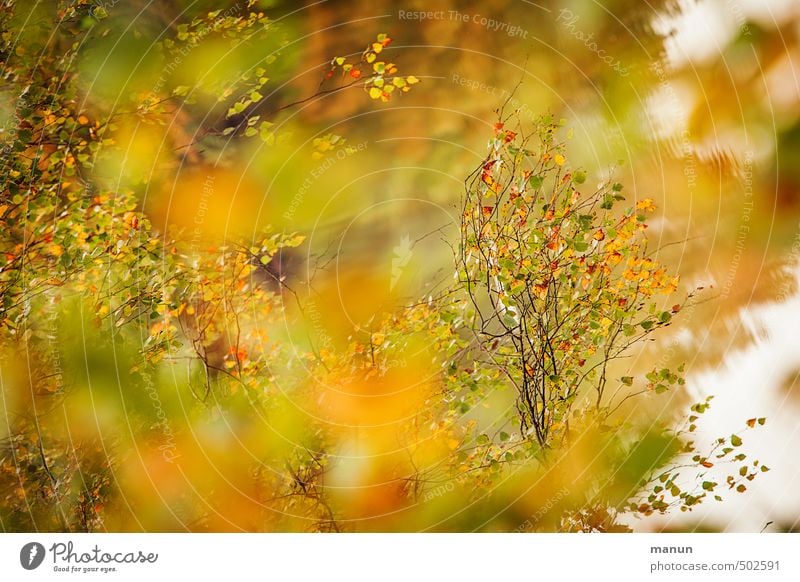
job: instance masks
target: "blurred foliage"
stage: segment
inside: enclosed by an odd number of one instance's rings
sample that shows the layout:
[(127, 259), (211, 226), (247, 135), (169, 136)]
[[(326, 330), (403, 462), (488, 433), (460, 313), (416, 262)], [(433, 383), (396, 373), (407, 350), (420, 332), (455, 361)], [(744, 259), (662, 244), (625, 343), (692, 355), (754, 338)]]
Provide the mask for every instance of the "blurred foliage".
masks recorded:
[[(698, 451), (692, 438), (707, 402), (692, 404), (683, 394), (678, 353), (652, 367), (620, 361), (644, 341), (663, 334), (685, 306), (668, 298), (679, 289), (664, 233), (680, 233), (695, 187), (739, 180), (745, 155), (769, 160), (769, 148), (700, 152), (709, 125), (699, 107), (684, 117), (692, 140), (686, 148), (681, 133), (645, 134), (641, 87), (664, 88), (667, 39), (633, 1), (545, 6), (555, 24), (542, 25), (540, 10), (510, 2), (449, 2), (430, 23), (400, 15), (394, 3), (183, 2), (49, 1), (32, 5), (6, 0), (0, 14), (3, 106), (0, 265), (0, 404), (0, 523), (5, 531), (628, 531), (627, 518), (692, 507), (727, 490), (742, 492), (764, 465), (746, 459), (739, 434), (719, 438), (712, 450)], [(650, 247), (644, 234), (654, 197), (671, 210)], [(586, 30), (607, 41), (618, 68), (611, 67), (585, 39)], [(703, 479), (703, 470), (724, 462), (732, 471), (724, 485)], [(619, 212), (624, 179), (632, 179), (637, 195), (630, 210)], [(445, 238), (464, 259), (454, 267), (433, 235)], [(754, 46), (768, 59), (773, 36), (753, 33)], [(651, 3), (666, 18), (683, 14), (678, 5)], [(691, 69), (677, 64), (667, 71), (676, 86)], [(796, 121), (785, 111), (787, 152)], [(410, 1), (403, 11), (430, 11), (428, 4)], [(391, 12), (400, 37), (377, 14)], [(791, 167), (776, 174), (781, 186), (791, 182)], [(492, 128), (491, 110), (511, 111)], [(679, 406), (658, 400), (675, 391)], [(625, 161), (618, 183), (609, 170)], [(700, 196), (701, 214), (716, 202)], [(564, 114), (572, 139), (555, 120)], [(740, 93), (756, 89), (742, 76)], [(600, 86), (604, 99), (587, 104)], [(549, 313), (569, 314), (564, 325)], [(539, 331), (522, 332), (523, 319)], [(655, 169), (648, 155), (664, 156)], [(350, 25), (340, 24), (345, 5)]]

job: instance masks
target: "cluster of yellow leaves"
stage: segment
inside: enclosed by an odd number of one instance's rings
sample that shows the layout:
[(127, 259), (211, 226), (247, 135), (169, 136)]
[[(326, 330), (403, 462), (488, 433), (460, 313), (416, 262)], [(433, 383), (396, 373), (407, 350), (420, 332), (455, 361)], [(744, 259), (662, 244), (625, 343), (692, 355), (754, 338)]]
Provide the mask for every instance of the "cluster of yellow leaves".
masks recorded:
[(363, 52), (358, 62), (348, 62), (345, 57), (335, 57), (331, 63), (331, 68), (325, 78), (331, 78), (337, 68), (341, 68), (343, 75), (348, 75), (356, 81), (365, 76), (364, 87), (371, 99), (388, 102), (395, 91), (404, 92), (410, 91), (412, 86), (419, 83), (419, 79), (413, 75), (403, 76), (396, 75), (398, 69), (394, 63), (382, 60), (378, 60), (380, 55), (393, 39), (382, 33), (378, 35), (376, 41), (369, 44)]

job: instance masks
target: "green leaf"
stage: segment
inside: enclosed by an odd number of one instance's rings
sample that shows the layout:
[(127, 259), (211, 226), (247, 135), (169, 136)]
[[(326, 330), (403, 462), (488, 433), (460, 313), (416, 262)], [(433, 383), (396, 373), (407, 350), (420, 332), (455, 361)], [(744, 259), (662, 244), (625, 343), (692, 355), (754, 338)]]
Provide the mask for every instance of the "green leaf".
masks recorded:
[(742, 440), (738, 435), (734, 434), (732, 434), (730, 438), (730, 443), (735, 447), (741, 446), (743, 441)]

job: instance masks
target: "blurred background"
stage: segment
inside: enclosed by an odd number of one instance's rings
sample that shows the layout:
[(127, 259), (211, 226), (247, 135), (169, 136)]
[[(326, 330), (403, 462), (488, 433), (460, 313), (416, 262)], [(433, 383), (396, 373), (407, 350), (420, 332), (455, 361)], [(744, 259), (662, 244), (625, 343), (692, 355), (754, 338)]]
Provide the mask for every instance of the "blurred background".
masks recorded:
[[(439, 291), (452, 281), (452, 243), (458, 239), (459, 202), (467, 175), (482, 161), (498, 108), (531, 120), (546, 112), (565, 120), (569, 156), (597, 183), (614, 176), (637, 198), (652, 198), (658, 208), (648, 234), (659, 258), (682, 276), (682, 292), (702, 288), (697, 301), (672, 328), (637, 355), (635, 366), (687, 363), (688, 392), (663, 399), (663, 410), (715, 396), (700, 426), (698, 441), (710, 445), (718, 435), (731, 433), (752, 417), (768, 417), (767, 426), (751, 436), (748, 445), (772, 470), (753, 483), (747, 494), (681, 514), (630, 520), (634, 531), (796, 531), (800, 524), (800, 463), (800, 356), (795, 335), (800, 326), (800, 270), (800, 5), (794, 0), (566, 1), (262, 1), (258, 2), (98, 0), (78, 3), (74, 15), (57, 3), (35, 3), (24, 17), (19, 44), (30, 54), (48, 44), (54, 8), (77, 30), (92, 30), (77, 56), (77, 101), (92, 119), (113, 121), (113, 147), (100, 147), (86, 181), (99, 190), (129, 190), (158, 233), (180, 232), (200, 254), (211, 237), (256, 239), (263, 228), (304, 234), (305, 242), (271, 262), (270, 271), (306, 299), (305, 326), (271, 326), (271, 338), (301, 352), (316, 344), (332, 348), (352, 341), (352, 329), (368, 329), (381, 314)], [(232, 487), (245, 500), (259, 498), (247, 474), (226, 465), (228, 447), (278, 459), (282, 441), (291, 439), (308, 414), (327, 414), (336, 422), (352, 422), (335, 402), (299, 404), (291, 398), (261, 419), (272, 433), (234, 426), (215, 412), (180, 438), (186, 467), (213, 466), (215, 475), (185, 475), (152, 452), (124, 470), (145, 471), (164, 506), (152, 505), (152, 495), (130, 489), (123, 501), (147, 528), (198, 529), (171, 494), (187, 480), (207, 485), (208, 500)], [(380, 55), (420, 83), (382, 103), (346, 77), (326, 79), (333, 56), (357, 60), (365, 46), (383, 32), (392, 39)], [(271, 29), (238, 45), (224, 33), (207, 40), (191, 22), (217, 10), (211, 21), (252, 11), (263, 11)], [(259, 95), (248, 111), (270, 122), (255, 139), (233, 139), (242, 133), (220, 98), (242, 75)], [(135, 380), (146, 393), (148, 381), (173, 388), (159, 391), (168, 418), (184, 416), (186, 389), (197, 369)], [(344, 492), (379, 433), (353, 440), (339, 451), (343, 463), (329, 475), (329, 486)], [(80, 375), (84, 334), (56, 350), (61, 366)], [(259, 528), (215, 506), (203, 527), (213, 529)], [(354, 519), (388, 510), (359, 488)], [(189, 95), (184, 106), (159, 113), (156, 96)], [(379, 527), (402, 530), (429, 527), (436, 519), (402, 523), (400, 517)], [(110, 403), (119, 416), (85, 422), (96, 427), (125, 422), (124, 404)], [(117, 386), (120, 379), (100, 366), (85, 379)], [(418, 390), (405, 404), (424, 401), (428, 373), (419, 365)], [(12, 99), (2, 101), (3, 127), (13, 126), (17, 113)], [(430, 347), (425, 343), (396, 356), (411, 361)], [(153, 107), (154, 117), (126, 115), (144, 103)], [(283, 323), (298, 315), (295, 305), (286, 301)], [(377, 413), (377, 423), (395, 421), (395, 410)], [(296, 382), (300, 375), (291, 368), (272, 372)], [(246, 517), (251, 507), (243, 501), (230, 513)], [(484, 516), (454, 526), (479, 529)], [(93, 356), (103, 363), (116, 358), (113, 351)], [(502, 521), (496, 528), (514, 529), (518, 524)], [(274, 529), (294, 527), (276, 518)], [(387, 464), (402, 462), (387, 454)], [(374, 498), (385, 494), (376, 484)]]

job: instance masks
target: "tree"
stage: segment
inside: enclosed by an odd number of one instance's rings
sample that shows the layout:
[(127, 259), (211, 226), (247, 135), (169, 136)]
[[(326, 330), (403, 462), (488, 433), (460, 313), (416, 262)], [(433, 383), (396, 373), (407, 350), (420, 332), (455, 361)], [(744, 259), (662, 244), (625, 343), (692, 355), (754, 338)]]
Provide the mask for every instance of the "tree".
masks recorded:
[[(495, 127), (487, 156), (467, 182), (454, 283), (440, 293), (328, 333), (317, 279), (302, 280), (282, 267), (284, 255), (306, 244), (306, 233), (265, 227), (248, 232), (163, 220), (146, 197), (173, 203), (159, 188), (187, 193), (197, 204), (195, 217), (225, 227), (222, 213), (204, 206), (255, 138), (273, 159), (281, 156), (280, 113), (339, 90), (361, 88), (367, 103), (380, 105), (410, 91), (420, 81), (387, 59), (391, 37), (381, 33), (353, 58), (335, 57), (323, 65), (317, 90), (298, 99), (273, 86), (287, 59), (281, 27), (253, 7), (186, 14), (167, 26), (165, 34), (115, 28), (114, 11), (83, 0), (27, 6), (11, 1), (2, 13), (3, 92), (13, 106), (6, 117), (0, 189), (0, 354), (5, 428), (0, 455), (0, 518), (3, 529), (16, 531), (219, 530), (296, 531), (513, 529), (607, 531), (624, 529), (618, 516), (690, 508), (718, 487), (711, 479), (687, 485), (678, 479), (678, 467), (704, 468), (727, 459), (744, 463), (740, 435), (720, 439), (714, 451), (696, 452), (690, 436), (707, 403), (697, 404), (685, 427), (672, 418), (655, 420), (643, 410), (630, 422), (617, 415), (634, 398), (682, 385), (681, 368), (622, 376), (619, 361), (681, 311), (664, 303), (679, 283), (652, 255), (644, 236), (649, 199), (618, 213), (623, 186), (607, 181), (596, 189), (586, 188), (586, 173), (569, 167), (557, 124), (544, 116), (529, 130), (505, 117)], [(320, 128), (303, 151), (313, 161), (347, 145), (345, 138)], [(121, 80), (98, 64), (121, 46), (133, 73)], [(764, 467), (757, 464), (740, 467), (726, 484), (738, 491)], [(219, 63), (244, 62), (244, 70), (219, 66), (197, 71), (196, 60), (219, 52)], [(479, 413), (495, 393), (501, 396), (490, 423)], [(399, 251), (410, 254), (414, 243), (404, 238)], [(502, 407), (510, 393), (514, 407)]]

